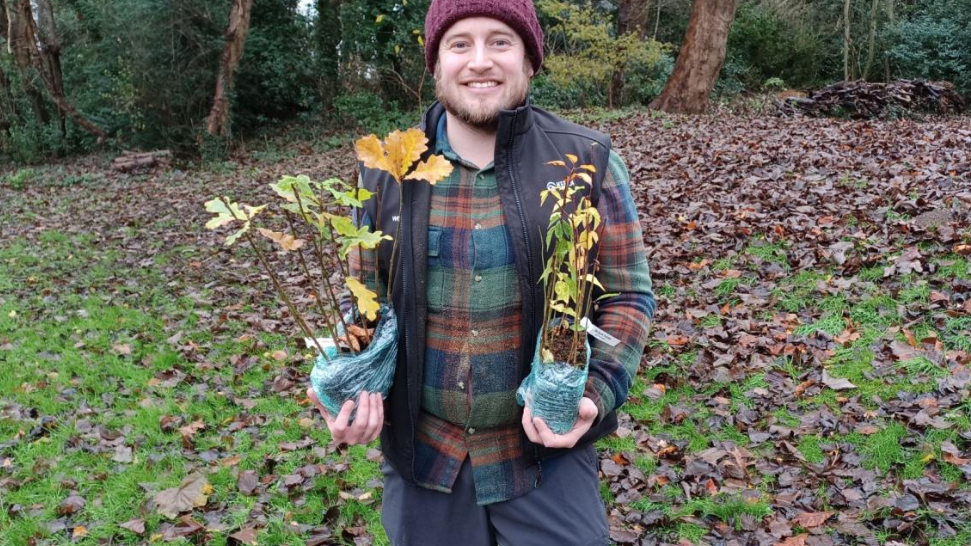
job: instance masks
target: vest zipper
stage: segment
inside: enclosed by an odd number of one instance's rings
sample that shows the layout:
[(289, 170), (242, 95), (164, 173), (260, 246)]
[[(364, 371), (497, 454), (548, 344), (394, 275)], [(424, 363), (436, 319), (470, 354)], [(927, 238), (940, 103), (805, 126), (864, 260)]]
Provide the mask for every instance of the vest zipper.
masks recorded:
[(510, 157), (507, 163), (507, 167), (510, 179), (512, 183), (514, 195), (520, 218), (526, 251), (527, 263), (527, 277), (524, 283), (527, 287), (530, 305), (532, 305), (533, 300), (532, 271), (532, 259), (527, 228), (527, 223), (519, 191), (518, 183), (515, 178), (512, 159), (513, 151), (512, 145), (514, 140), (517, 114), (514, 113), (512, 120), (512, 130), (507, 143), (507, 149)]
[[(410, 412), (411, 402), (410, 373), (406, 372), (405, 377), (408, 406), (409, 429), (411, 438), (410, 449), (412, 453), (411, 459), (412, 465), (412, 479), (414, 479), (415, 473), (415, 457), (414, 453), (415, 437), (415, 422)], [(408, 292), (407, 269), (404, 263), (404, 252), (399, 252), (399, 261), (398, 268), (401, 272), (402, 280), (401, 292), (402, 296), (402, 302), (407, 308), (407, 303), (406, 299)], [(405, 355), (406, 361), (411, 359), (409, 358), (408, 351), (411, 345), (410, 338), (410, 332), (407, 319), (408, 313), (404, 308), (402, 311), (402, 324), (404, 328), (405, 348)], [(403, 218), (399, 218), (398, 229), (399, 235), (403, 234)], [(404, 199), (404, 188), (399, 188), (399, 199)]]

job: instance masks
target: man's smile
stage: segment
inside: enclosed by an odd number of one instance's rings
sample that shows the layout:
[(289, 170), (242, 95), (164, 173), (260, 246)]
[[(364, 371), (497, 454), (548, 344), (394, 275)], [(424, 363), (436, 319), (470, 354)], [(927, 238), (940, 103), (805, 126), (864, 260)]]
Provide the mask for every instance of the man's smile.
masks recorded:
[(487, 89), (496, 87), (500, 85), (500, 82), (493, 80), (487, 80), (483, 81), (473, 81), (466, 83), (466, 86), (475, 89)]

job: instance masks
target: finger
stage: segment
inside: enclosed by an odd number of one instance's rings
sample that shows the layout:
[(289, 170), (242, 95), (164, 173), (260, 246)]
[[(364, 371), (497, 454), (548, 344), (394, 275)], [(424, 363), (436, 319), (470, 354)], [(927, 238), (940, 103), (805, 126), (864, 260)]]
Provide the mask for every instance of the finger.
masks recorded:
[(383, 420), (383, 406), (380, 393), (372, 393), (370, 396), (370, 406), (367, 426), (364, 437), (364, 442), (370, 442), (374, 440), (378, 433)]
[(362, 442), (367, 428), (370, 410), (370, 402), (369, 393), (363, 391), (359, 394), (357, 406), (357, 411), (354, 417), (354, 420), (350, 427), (350, 436), (347, 443), (357, 444)]
[(353, 400), (347, 400), (342, 406), (331, 430), (333, 438), (336, 443), (345, 443), (348, 429), (348, 423), (355, 404)]
[(536, 429), (533, 422), (531, 411), (528, 406), (524, 408), (522, 423), (523, 428), (529, 440), (534, 443), (541, 444), (542, 442)]
[(323, 417), (329, 428), (332, 426), (334, 419), (320, 401), (312, 387), (307, 388), (307, 396), (318, 411)]
[(364, 425), (364, 434), (362, 438), (365, 442), (370, 442), (372, 437), (374, 434), (374, 429), (377, 428), (378, 412), (377, 404), (375, 404), (374, 400), (378, 395), (373, 392), (367, 395), (368, 408), (367, 421)]
[(561, 447), (557, 437), (548, 426), (542, 418), (533, 418), (533, 424), (541, 440), (541, 443), (547, 447)]
[(596, 418), (599, 413), (599, 411), (595, 403), (586, 398), (582, 398), (579, 406), (578, 415), (579, 420), (592, 423)]

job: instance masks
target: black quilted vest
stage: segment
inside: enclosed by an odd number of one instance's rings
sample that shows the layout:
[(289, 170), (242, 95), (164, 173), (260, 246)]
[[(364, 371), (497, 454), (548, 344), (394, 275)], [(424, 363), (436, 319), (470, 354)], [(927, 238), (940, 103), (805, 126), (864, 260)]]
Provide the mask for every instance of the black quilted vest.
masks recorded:
[[(523, 379), (528, 374), (537, 336), (542, 322), (543, 291), (538, 279), (544, 267), (542, 237), (549, 222), (550, 203), (540, 206), (540, 192), (563, 178), (566, 172), (562, 167), (545, 165), (550, 160), (565, 160), (565, 154), (578, 155), (580, 164), (593, 164), (596, 168), (591, 198), (596, 205), (602, 180), (607, 171), (610, 140), (606, 135), (574, 124), (528, 104), (519, 108), (501, 112), (493, 161), (508, 231), (513, 241), (522, 300), (522, 351), (515, 364)], [(427, 240), (431, 191), (428, 183), (407, 181), (401, 187), (386, 173), (361, 167), (363, 185), (373, 192), (380, 188), (381, 212), (374, 198), (366, 203), (365, 210), (371, 219), (379, 218), (379, 227), (383, 232), (395, 234), (399, 244), (394, 271), (395, 279), (392, 300), (399, 319), (400, 344), (394, 382), (385, 406), (385, 422), (381, 435), (382, 450), (389, 463), (409, 482), (414, 482), (415, 431), (420, 407), (425, 353)], [(429, 139), (429, 155), (433, 151), (439, 119), (446, 113), (437, 101), (423, 115), (420, 127)], [(610, 412), (579, 441), (578, 446), (594, 441), (614, 431), (617, 426), (616, 412)], [(532, 464), (563, 450), (547, 448), (530, 442), (523, 431), (521, 438), (524, 446), (523, 455)], [(379, 268), (383, 279), (388, 275), (392, 245), (386, 242), (380, 249)], [(399, 221), (399, 198), (405, 201)]]

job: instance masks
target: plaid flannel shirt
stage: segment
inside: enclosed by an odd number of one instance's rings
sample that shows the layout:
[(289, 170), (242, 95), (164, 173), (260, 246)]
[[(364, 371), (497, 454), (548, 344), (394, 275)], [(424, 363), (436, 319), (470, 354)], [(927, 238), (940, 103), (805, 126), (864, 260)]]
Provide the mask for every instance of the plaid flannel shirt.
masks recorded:
[[(513, 499), (536, 487), (536, 468), (522, 462), (521, 410), (514, 397), (520, 381), (512, 364), (521, 348), (521, 299), (512, 244), (506, 227), (493, 164), (480, 169), (458, 157), (447, 143), (444, 116), (438, 130), (435, 148), (455, 166), (451, 176), (432, 187), (428, 250), (427, 289), (428, 312), (423, 392), (416, 434), (416, 481), (423, 487), (449, 493), (467, 455), (471, 459), (478, 505)], [(629, 176), (621, 158), (611, 151), (598, 206), (604, 225), (599, 253), (601, 265), (598, 277), (608, 293), (618, 294), (598, 304), (597, 325), (621, 341), (613, 347), (591, 338), (591, 370), (585, 394), (597, 404), (600, 417), (621, 405), (637, 370), (655, 307), (641, 229), (629, 186)], [(374, 279), (374, 254), (366, 253), (363, 263), (351, 252), (351, 273), (364, 270), (366, 279)]]

